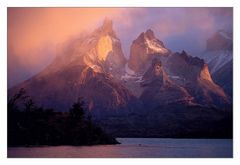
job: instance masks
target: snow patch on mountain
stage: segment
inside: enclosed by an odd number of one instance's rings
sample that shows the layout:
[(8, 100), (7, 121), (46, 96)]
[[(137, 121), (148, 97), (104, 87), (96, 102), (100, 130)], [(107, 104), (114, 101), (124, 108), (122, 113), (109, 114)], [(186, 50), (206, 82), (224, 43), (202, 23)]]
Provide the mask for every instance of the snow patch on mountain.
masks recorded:
[(127, 73), (124, 74), (126, 75), (121, 76), (121, 80), (126, 81), (133, 81), (137, 83), (143, 82), (142, 77), (144, 76), (130, 75)]
[(228, 33), (222, 30), (218, 32), (220, 33), (219, 34), (225, 38), (227, 39), (232, 40), (232, 39)]
[(208, 63), (210, 71), (212, 74), (222, 67), (227, 63), (233, 59), (232, 51), (224, 50), (222, 51), (210, 51), (205, 53), (200, 57), (204, 59), (206, 63)]
[(125, 74), (121, 76), (121, 80), (126, 81), (132, 81), (138, 83), (142, 82), (143, 81), (142, 78), (143, 76), (142, 75), (138, 75), (132, 70), (128, 67), (128, 64), (126, 64), (125, 67)]
[(125, 67), (125, 72), (130, 75), (135, 75), (136, 74), (133, 70), (128, 67), (128, 64), (126, 64)]
[[(157, 43), (156, 39), (150, 40), (147, 38), (145, 38), (146, 43), (148, 48), (156, 52), (157, 53), (159, 53), (164, 54), (168, 52), (168, 50), (164, 48), (160, 45)], [(149, 53), (149, 51), (147, 48), (147, 53)]]

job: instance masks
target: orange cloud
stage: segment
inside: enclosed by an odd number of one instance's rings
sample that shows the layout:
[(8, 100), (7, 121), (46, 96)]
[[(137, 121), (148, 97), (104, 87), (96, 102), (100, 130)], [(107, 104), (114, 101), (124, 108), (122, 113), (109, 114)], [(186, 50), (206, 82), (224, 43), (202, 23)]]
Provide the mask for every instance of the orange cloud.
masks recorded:
[[(139, 34), (149, 28), (153, 29), (157, 37), (161, 40), (171, 49), (175, 51), (182, 49), (201, 50), (205, 42), (207, 37), (212, 33), (220, 28), (232, 27), (232, 8), (167, 8), (162, 8), (8, 8), (8, 74), (9, 79), (16, 77), (20, 71), (24, 72), (31, 72), (31, 75), (35, 74), (41, 70), (50, 63), (57, 53), (56, 48), (60, 52), (65, 42), (76, 38), (83, 33), (91, 31), (102, 24), (104, 16), (114, 20), (113, 26), (122, 42), (122, 47), (126, 57), (128, 55), (131, 43)], [(182, 42), (183, 38), (186, 42)], [(27, 78), (25, 76), (22, 80)]]
[[(47, 51), (56, 47), (52, 44), (62, 43), (71, 36), (77, 35), (81, 33), (86, 30), (89, 31), (93, 30), (99, 22), (105, 17), (112, 17), (119, 13), (121, 9), (111, 8), (8, 8), (8, 47), (18, 56), (20, 56), (20, 61), (24, 59), (24, 65), (33, 66), (33, 67), (39, 64), (39, 61), (45, 61), (45, 58), (49, 58), (49, 53), (44, 53), (44, 48)], [(39, 55), (39, 50), (40, 48), (43, 54)], [(55, 47), (50, 49), (50, 46)]]

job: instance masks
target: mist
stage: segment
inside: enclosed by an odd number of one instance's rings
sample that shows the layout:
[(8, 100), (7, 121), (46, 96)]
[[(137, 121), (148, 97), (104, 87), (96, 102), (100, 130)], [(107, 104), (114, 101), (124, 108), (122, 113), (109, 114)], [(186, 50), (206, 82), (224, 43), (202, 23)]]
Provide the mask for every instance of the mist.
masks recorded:
[(200, 53), (205, 50), (206, 40), (215, 32), (220, 29), (232, 32), (233, 24), (232, 20), (233, 14), (232, 8), (8, 8), (8, 88), (9, 88), (41, 71), (45, 67), (50, 64), (57, 55), (57, 47), (66, 41), (78, 36), (83, 33), (89, 33), (101, 25), (104, 18), (107, 17), (113, 20), (115, 30), (122, 43), (123, 50), (127, 59), (129, 56), (129, 52), (132, 41), (142, 32), (152, 28), (157, 38), (164, 42), (165, 46), (175, 52), (185, 50), (193, 56)]

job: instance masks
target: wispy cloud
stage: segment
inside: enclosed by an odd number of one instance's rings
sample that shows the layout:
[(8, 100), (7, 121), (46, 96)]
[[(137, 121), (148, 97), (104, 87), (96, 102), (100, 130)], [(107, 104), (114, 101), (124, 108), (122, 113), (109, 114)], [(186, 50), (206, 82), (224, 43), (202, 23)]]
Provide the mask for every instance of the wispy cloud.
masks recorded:
[[(24, 74), (26, 70), (31, 70), (33, 75), (49, 63), (54, 57), (56, 53), (56, 45), (80, 34), (86, 31), (91, 31), (101, 24), (104, 17), (112, 18), (114, 22), (114, 27), (118, 35), (122, 42), (123, 48), (126, 56), (128, 56), (131, 43), (139, 34), (149, 28), (153, 29), (156, 35), (159, 39), (164, 41), (165, 45), (174, 51), (179, 51), (183, 49), (194, 53), (204, 49), (206, 39), (215, 31), (219, 29), (223, 29), (232, 30), (232, 8), (8, 8), (8, 56), (13, 58), (9, 58), (8, 65), (11, 70), (9, 73), (9, 78), (14, 77), (13, 70), (17, 69)], [(10, 67), (15, 65), (19, 67)]]

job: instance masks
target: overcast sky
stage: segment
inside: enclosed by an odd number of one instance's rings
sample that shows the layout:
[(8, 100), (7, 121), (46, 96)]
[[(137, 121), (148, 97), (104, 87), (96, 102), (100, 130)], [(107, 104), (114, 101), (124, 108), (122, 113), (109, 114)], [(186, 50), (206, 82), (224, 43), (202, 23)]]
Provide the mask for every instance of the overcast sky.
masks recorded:
[(193, 55), (197, 54), (205, 50), (206, 43), (206, 39), (219, 29), (223, 29), (232, 33), (232, 8), (8, 8), (8, 88), (37, 73), (50, 63), (56, 55), (56, 45), (60, 44), (69, 39), (77, 36), (83, 32), (90, 32), (102, 24), (103, 19), (107, 17), (113, 20), (115, 30), (122, 43), (123, 49), (126, 57), (129, 57), (129, 49), (132, 41), (142, 32), (150, 28), (154, 31), (157, 38), (164, 42), (165, 46), (174, 52), (184, 50)]

